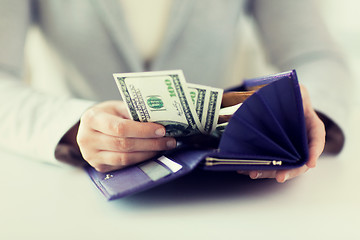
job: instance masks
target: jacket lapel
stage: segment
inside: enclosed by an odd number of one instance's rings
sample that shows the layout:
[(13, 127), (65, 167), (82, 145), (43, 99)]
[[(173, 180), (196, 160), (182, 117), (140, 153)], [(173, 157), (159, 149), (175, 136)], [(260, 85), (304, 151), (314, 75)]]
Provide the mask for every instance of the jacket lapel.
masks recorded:
[(164, 38), (160, 49), (157, 55), (150, 66), (150, 69), (157, 70), (163, 70), (162, 67), (168, 57), (172, 52), (174, 46), (178, 38), (189, 18), (194, 0), (173, 0), (173, 3), (170, 12), (169, 22), (165, 31)]
[(122, 9), (118, 0), (92, 0), (93, 4), (104, 24), (107, 28), (110, 36), (111, 36), (118, 51), (121, 56), (129, 66), (129, 71), (136, 72), (148, 70), (162, 69), (161, 67), (170, 53), (175, 43), (187, 20), (190, 13), (193, 2), (192, 0), (173, 0), (173, 3), (170, 12), (169, 22), (166, 28), (162, 44), (157, 55), (151, 62), (147, 69), (145, 69), (145, 65), (131, 38), (130, 34)]
[(100, 18), (103, 22), (108, 31), (110, 36), (113, 40), (114, 44), (119, 52), (120, 55), (125, 61), (128, 65), (129, 71), (136, 72), (143, 71), (143, 63), (139, 53), (134, 45), (133, 41), (132, 41), (128, 27), (124, 18), (120, 4), (118, 0), (91, 0)]

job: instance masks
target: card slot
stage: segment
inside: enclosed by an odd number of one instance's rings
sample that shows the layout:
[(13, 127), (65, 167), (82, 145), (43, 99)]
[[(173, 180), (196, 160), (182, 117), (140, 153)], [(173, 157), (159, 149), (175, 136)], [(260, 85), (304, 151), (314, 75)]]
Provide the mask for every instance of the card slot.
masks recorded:
[(261, 91), (260, 93), (256, 92), (253, 96), (245, 101), (243, 105), (234, 115), (236, 115), (243, 120), (257, 129), (265, 135), (270, 138), (279, 145), (295, 156), (300, 158), (299, 154), (274, 114), (261, 96)]
[(286, 134), (292, 143), (297, 152), (303, 157), (307, 157), (307, 139), (305, 123), (303, 111), (302, 100), (300, 90), (295, 73), (294, 74), (293, 78), (286, 78), (278, 80), (263, 88), (258, 91), (261, 92), (261, 97), (267, 104), (277, 118), (280, 124), (283, 128)]
[(173, 173), (175, 173), (182, 169), (183, 167), (182, 165), (170, 159), (163, 155), (164, 156), (159, 157), (156, 161), (158, 163), (168, 169)]
[(153, 182), (144, 172), (137, 167), (133, 166), (126, 168), (106, 173), (97, 172), (94, 168), (89, 166), (85, 168), (92, 180), (98, 188), (109, 200), (123, 196), (128, 195), (137, 190), (137, 189), (150, 184)]
[(223, 135), (219, 145), (220, 152), (229, 153), (234, 153), (250, 155), (265, 155), (272, 156), (275, 158), (282, 158), (287, 159), (291, 162), (295, 162), (299, 160), (299, 158), (286, 150), (279, 145), (271, 139), (243, 120), (239, 116), (235, 115), (230, 121)]
[(85, 167), (85, 169), (88, 173), (90, 177), (97, 187), (104, 195), (108, 200), (112, 200), (133, 194), (148, 189), (155, 187), (163, 183), (170, 181), (183, 175), (191, 171), (195, 166), (181, 164), (183, 162), (164, 157), (154, 158), (145, 162), (125, 168), (106, 173), (99, 172), (90, 166)]
[(137, 167), (141, 170), (153, 181), (157, 181), (173, 173), (172, 172), (172, 171), (160, 164), (155, 161), (151, 160), (137, 165)]

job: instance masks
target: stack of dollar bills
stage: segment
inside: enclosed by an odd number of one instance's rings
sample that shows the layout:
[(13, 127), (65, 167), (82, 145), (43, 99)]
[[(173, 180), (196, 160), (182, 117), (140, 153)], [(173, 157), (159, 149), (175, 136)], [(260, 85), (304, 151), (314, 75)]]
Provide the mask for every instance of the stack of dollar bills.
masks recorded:
[(223, 129), (225, 125), (217, 125), (223, 92), (222, 89), (195, 84), (187, 83), (182, 70), (172, 70), (168, 71), (141, 72), (135, 73), (117, 73), (113, 74), (115, 80), (123, 100), (126, 104), (132, 120), (143, 122), (156, 122), (166, 127), (166, 136), (181, 137), (197, 134), (213, 134), (218, 129)]

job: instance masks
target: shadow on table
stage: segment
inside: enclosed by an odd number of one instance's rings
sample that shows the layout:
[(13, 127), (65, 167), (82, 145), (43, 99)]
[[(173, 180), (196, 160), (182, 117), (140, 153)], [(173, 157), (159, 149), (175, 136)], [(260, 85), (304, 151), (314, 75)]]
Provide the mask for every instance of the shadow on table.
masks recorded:
[(151, 207), (171, 205), (182, 205), (190, 203), (203, 202), (225, 201), (243, 198), (256, 198), (272, 194), (278, 194), (285, 185), (277, 183), (275, 179), (266, 179), (252, 180), (247, 176), (239, 174), (235, 172), (219, 172), (205, 171), (197, 170), (183, 177), (168, 183), (128, 197), (120, 200), (115, 200), (114, 204), (120, 203), (123, 204), (136, 205), (136, 207)]

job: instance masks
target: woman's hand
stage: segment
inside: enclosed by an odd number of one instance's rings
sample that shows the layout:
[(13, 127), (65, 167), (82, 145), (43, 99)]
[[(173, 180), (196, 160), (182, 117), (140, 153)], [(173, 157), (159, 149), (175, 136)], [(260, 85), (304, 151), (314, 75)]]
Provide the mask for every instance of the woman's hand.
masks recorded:
[[(313, 109), (311, 104), (309, 95), (305, 87), (301, 85), (301, 89), (303, 104), (306, 127), (307, 131), (309, 148), (309, 158), (307, 162), (304, 166), (298, 168), (287, 170), (280, 170), (276, 171), (272, 170), (266, 171), (239, 171), (239, 173), (244, 174), (248, 174), (252, 179), (265, 178), (275, 178), (278, 182), (282, 183), (289, 179), (296, 177), (304, 173), (310, 169), (315, 167), (317, 160), (321, 154), (324, 148), (325, 142), (325, 130), (324, 125)], [(232, 97), (232, 93), (228, 93), (228, 95), (224, 95), (225, 98), (237, 98), (236, 92)]]
[(172, 149), (176, 146), (176, 142), (174, 138), (164, 137), (165, 133), (165, 128), (161, 125), (154, 123), (144, 123), (131, 120), (128, 114), (125, 104), (121, 101), (108, 101), (96, 105), (89, 109), (82, 115), (78, 129), (76, 140), (83, 158), (98, 171), (102, 172), (106, 172), (126, 167), (127, 166), (138, 163), (155, 156), (160, 151)]

